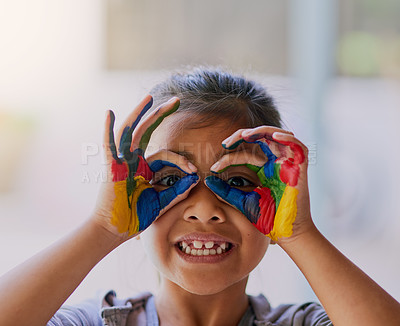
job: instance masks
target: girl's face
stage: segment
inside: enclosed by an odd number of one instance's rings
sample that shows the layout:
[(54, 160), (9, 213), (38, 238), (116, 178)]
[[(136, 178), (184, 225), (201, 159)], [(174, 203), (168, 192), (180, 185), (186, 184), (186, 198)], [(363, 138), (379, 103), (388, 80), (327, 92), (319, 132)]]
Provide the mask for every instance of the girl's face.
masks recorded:
[[(221, 142), (241, 127), (231, 125), (226, 121), (220, 121), (216, 124), (198, 129), (184, 129), (173, 133), (171, 127), (182, 121), (182, 114), (174, 114), (163, 121), (152, 135), (146, 154), (148, 162), (166, 158), (166, 154), (173, 153), (181, 155), (183, 161), (189, 160), (197, 169), (200, 181), (191, 191), (188, 197), (171, 208), (149, 227), (141, 236), (146, 252), (160, 273), (164, 282), (172, 282), (188, 292), (196, 294), (215, 294), (236, 285), (244, 289), (250, 272), (255, 268), (264, 255), (269, 244), (269, 239), (256, 229), (240, 211), (221, 201), (204, 185), (204, 178), (213, 174), (209, 168), (221, 158), (232, 159), (249, 155), (256, 155), (265, 160), (263, 153), (255, 145), (243, 144), (234, 150), (226, 150), (221, 146)], [(228, 169), (219, 176), (231, 185), (249, 192), (259, 184), (256, 174), (243, 166), (235, 166)], [(162, 190), (182, 176), (183, 172), (174, 167), (165, 167), (156, 174), (152, 182), (157, 190)]]

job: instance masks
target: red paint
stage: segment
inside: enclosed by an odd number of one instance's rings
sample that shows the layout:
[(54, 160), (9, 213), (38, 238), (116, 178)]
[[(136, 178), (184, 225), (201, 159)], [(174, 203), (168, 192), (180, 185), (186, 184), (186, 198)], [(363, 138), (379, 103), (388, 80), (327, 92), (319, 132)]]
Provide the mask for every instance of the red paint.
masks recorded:
[(260, 187), (253, 190), (260, 195), (259, 205), (260, 207), (260, 217), (255, 225), (257, 229), (266, 235), (272, 231), (274, 224), (275, 210), (276, 212), (275, 202), (271, 195), (271, 189), (264, 187)]
[(143, 176), (145, 180), (151, 180), (153, 176), (153, 172), (150, 169), (147, 163), (142, 156), (138, 156), (139, 160), (137, 171), (136, 170), (135, 176)]
[(281, 181), (290, 186), (296, 187), (295, 186), (297, 185), (299, 176), (300, 174), (300, 169), (299, 165), (287, 160), (288, 161), (284, 161), (281, 165), (280, 172), (280, 177)]
[(113, 182), (116, 182), (126, 180), (128, 176), (128, 168), (126, 163), (125, 162), (119, 163), (115, 160), (112, 160), (111, 170), (113, 178)]
[(297, 144), (292, 142), (279, 140), (278, 142), (282, 144), (290, 147), (294, 154), (293, 164), (299, 164), (303, 163), (305, 159), (305, 155), (302, 147), (301, 146)]

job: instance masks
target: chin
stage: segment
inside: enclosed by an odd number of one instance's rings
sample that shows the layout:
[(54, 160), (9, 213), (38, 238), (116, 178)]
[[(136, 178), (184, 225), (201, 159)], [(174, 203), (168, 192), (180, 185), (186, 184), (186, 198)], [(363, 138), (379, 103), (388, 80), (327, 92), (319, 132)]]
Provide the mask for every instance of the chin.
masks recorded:
[(192, 294), (197, 295), (205, 296), (210, 295), (215, 295), (223, 292), (226, 290), (236, 286), (243, 287), (243, 291), (245, 289), (247, 281), (247, 276), (242, 279), (238, 280), (230, 280), (222, 277), (223, 273), (221, 272), (221, 277), (215, 277), (215, 275), (211, 275), (211, 277), (195, 277), (197, 278), (192, 277), (188, 279), (179, 280), (178, 282), (174, 281), (173, 282), (182, 289)]

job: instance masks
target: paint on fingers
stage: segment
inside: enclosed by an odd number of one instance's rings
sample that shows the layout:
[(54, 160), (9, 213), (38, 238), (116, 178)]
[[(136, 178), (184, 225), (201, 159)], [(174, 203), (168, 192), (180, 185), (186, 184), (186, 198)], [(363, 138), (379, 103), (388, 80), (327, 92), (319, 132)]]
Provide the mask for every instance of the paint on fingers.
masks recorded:
[(165, 118), (178, 110), (180, 103), (178, 100), (172, 107), (171, 109), (166, 112), (165, 112), (147, 129), (144, 133), (139, 143), (139, 149), (140, 147), (143, 151), (146, 149), (149, 142), (151, 136), (154, 131), (161, 123)]
[(277, 241), (280, 238), (286, 237), (290, 237), (293, 233), (293, 224), (296, 218), (297, 212), (297, 203), (296, 203), (298, 192), (296, 188), (290, 186), (286, 186), (284, 193), (274, 219), (274, 224), (273, 228), (269, 234), (267, 234), (273, 241)]
[(126, 180), (120, 181), (115, 183), (114, 186), (115, 198), (112, 213), (111, 224), (117, 227), (119, 233), (123, 233), (128, 232), (129, 236), (136, 234), (141, 230), (140, 225), (140, 221), (143, 217), (138, 214), (137, 205), (139, 198), (146, 189), (151, 188), (151, 184), (141, 176), (134, 177), (135, 187), (130, 195), (127, 194), (127, 189)]

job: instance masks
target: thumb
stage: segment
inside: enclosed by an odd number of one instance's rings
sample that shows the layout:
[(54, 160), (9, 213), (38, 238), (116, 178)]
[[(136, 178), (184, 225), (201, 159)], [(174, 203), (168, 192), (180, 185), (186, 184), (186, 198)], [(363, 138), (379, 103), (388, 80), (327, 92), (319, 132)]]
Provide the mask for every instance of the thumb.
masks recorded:
[(187, 197), (191, 189), (197, 184), (199, 180), (199, 176), (196, 174), (189, 174), (180, 179), (172, 186), (158, 193), (159, 197), (160, 206), (161, 210), (167, 210), (171, 206), (184, 199)]
[(236, 188), (229, 186), (226, 182), (219, 178), (215, 176), (210, 176), (205, 179), (206, 186), (212, 191), (223, 201), (235, 207), (240, 211), (254, 224), (256, 224), (259, 218), (260, 214), (260, 210), (259, 203), (260, 195), (255, 192), (246, 192)]

